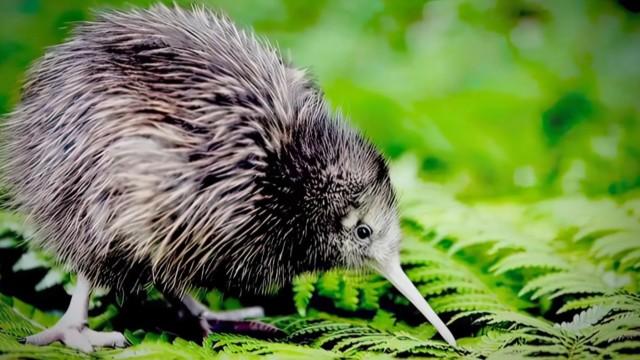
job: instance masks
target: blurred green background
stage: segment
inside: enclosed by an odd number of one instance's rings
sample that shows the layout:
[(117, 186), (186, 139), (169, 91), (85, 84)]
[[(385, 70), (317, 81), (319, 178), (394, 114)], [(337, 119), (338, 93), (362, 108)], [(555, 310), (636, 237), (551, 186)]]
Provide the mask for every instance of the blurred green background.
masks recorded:
[[(232, 18), (278, 44), (284, 54), (300, 66), (310, 67), (333, 105), (341, 109), (392, 159), (409, 152), (417, 156), (426, 179), (444, 182), (465, 198), (513, 196), (532, 198), (562, 193), (583, 192), (593, 195), (624, 195), (640, 187), (640, 15), (634, 1), (590, 1), (408, 0), (307, 1), (285, 0), (209, 0), (197, 2), (226, 11)], [(153, 4), (148, 0), (1, 0), (0, 5), (0, 113), (7, 113), (18, 100), (20, 83), (29, 64), (44, 53), (46, 47), (61, 42), (67, 36), (74, 22), (91, 18), (91, 9)]]

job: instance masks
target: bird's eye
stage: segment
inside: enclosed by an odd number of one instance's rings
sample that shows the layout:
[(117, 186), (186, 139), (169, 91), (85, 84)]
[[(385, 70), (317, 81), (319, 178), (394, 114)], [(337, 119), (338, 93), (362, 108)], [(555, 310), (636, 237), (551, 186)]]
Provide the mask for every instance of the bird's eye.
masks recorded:
[(361, 224), (356, 227), (355, 231), (356, 235), (358, 238), (363, 240), (368, 238), (371, 236), (372, 232), (371, 228), (367, 225), (365, 224)]

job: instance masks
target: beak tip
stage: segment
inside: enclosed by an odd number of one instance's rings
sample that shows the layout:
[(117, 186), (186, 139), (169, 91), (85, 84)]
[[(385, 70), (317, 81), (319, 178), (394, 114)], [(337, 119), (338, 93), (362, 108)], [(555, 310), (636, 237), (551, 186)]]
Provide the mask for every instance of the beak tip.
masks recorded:
[(440, 324), (433, 324), (436, 329), (436, 330), (440, 335), (443, 340), (449, 345), (453, 347), (457, 347), (457, 343), (455, 338), (449, 329), (442, 323)]
[(457, 347), (457, 344), (455, 339), (452, 335), (450, 338), (448, 337), (445, 338), (445, 341), (452, 347)]
[(386, 278), (391, 282), (394, 287), (401, 292), (426, 318), (433, 325), (444, 340), (452, 347), (457, 347), (456, 341), (453, 335), (447, 327), (428, 304), (424, 298), (402, 269), (400, 265), (399, 259), (395, 258), (387, 262), (379, 262), (375, 268)]

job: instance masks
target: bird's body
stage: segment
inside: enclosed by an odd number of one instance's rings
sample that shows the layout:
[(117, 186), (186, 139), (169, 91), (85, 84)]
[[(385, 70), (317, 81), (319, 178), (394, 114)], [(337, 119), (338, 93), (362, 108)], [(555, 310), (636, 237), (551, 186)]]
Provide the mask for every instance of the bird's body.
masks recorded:
[[(9, 122), (9, 174), (19, 203), (42, 231), (37, 238), (76, 271), (84, 273), (96, 284), (127, 287), (153, 280), (167, 290), (178, 292), (219, 279), (217, 286), (239, 286), (246, 291), (262, 291), (281, 284), (300, 271), (327, 268), (338, 244), (311, 243), (323, 240), (311, 232), (329, 230), (307, 226), (309, 214), (301, 202), (305, 196), (328, 212), (342, 204), (331, 204), (331, 197), (341, 201), (333, 176), (374, 176), (387, 173), (382, 160), (371, 146), (327, 111), (322, 98), (300, 70), (286, 66), (274, 50), (235, 28), (229, 21), (205, 11), (180, 11), (159, 7), (154, 11), (103, 14), (97, 21), (79, 27), (71, 41), (52, 49), (34, 69), (24, 91), (23, 102)], [(330, 167), (341, 162), (353, 167), (332, 175)], [(318, 169), (327, 173), (305, 174)]]
[(30, 71), (21, 102), (5, 124), (5, 175), (19, 207), (37, 227), (36, 240), (77, 273), (83, 274), (91, 285), (103, 285), (133, 291), (150, 282), (180, 297), (193, 287), (218, 287), (249, 292), (264, 292), (280, 287), (298, 273), (340, 267), (360, 267), (374, 261), (380, 264), (397, 254), (400, 237), (394, 196), (384, 159), (367, 140), (326, 107), (322, 94), (303, 72), (285, 63), (272, 47), (235, 27), (229, 20), (204, 9), (185, 10), (156, 6), (148, 10), (102, 13), (95, 21), (78, 26), (70, 40), (50, 50)]

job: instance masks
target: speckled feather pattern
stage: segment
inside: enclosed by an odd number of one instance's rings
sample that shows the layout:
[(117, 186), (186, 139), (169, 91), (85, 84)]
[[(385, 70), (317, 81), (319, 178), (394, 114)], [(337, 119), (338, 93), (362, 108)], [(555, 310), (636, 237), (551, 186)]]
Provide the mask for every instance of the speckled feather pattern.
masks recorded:
[[(225, 17), (202, 8), (186, 10), (158, 5), (146, 10), (99, 13), (94, 21), (78, 25), (68, 41), (52, 48), (32, 68), (23, 89), (22, 101), (4, 124), (4, 171), (17, 205), (37, 227), (34, 240), (57, 255), (61, 262), (86, 275), (93, 284), (133, 290), (151, 282), (178, 295), (193, 287), (211, 286), (263, 293), (281, 286), (302, 271), (361, 265), (366, 245), (353, 242), (339, 222), (352, 209), (367, 204), (386, 209), (380, 222), (395, 222), (395, 201), (384, 160), (374, 147), (327, 107), (321, 93), (303, 71), (285, 63), (272, 46), (237, 27)], [(388, 251), (398, 251), (392, 243)]]

